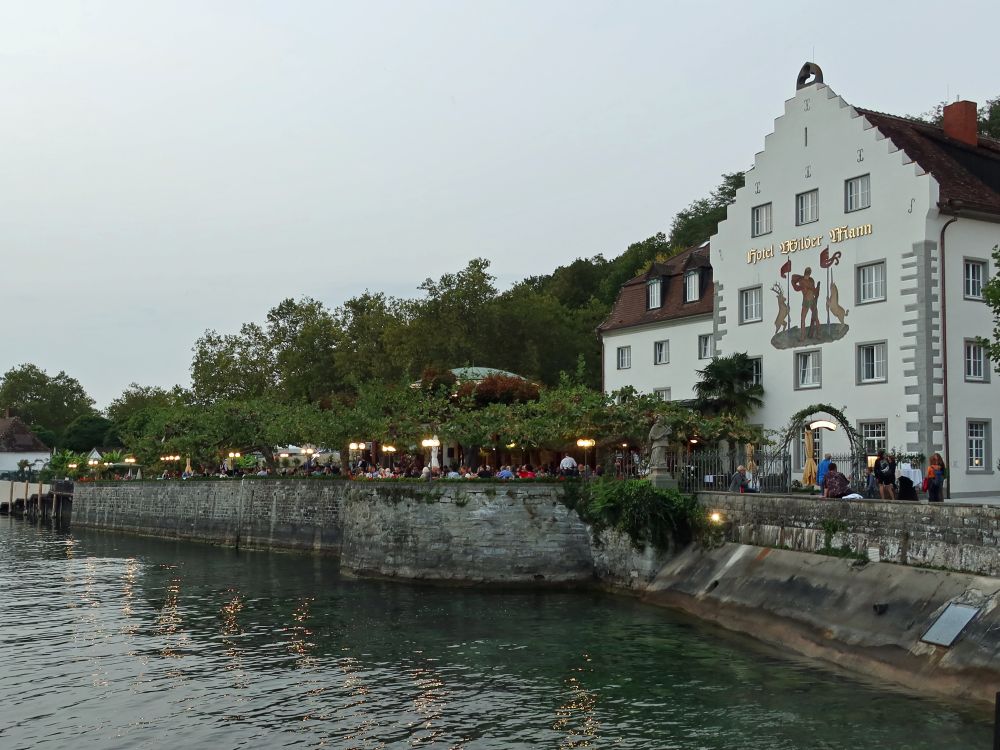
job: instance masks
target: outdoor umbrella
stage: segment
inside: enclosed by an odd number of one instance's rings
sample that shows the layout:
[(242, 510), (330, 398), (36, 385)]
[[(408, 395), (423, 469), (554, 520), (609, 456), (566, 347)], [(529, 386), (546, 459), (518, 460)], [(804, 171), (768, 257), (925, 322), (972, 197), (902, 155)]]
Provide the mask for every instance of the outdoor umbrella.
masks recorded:
[(812, 430), (807, 429), (805, 432), (805, 451), (806, 457), (803, 474), (802, 483), (805, 486), (815, 485), (817, 481), (817, 466), (814, 457), (814, 438)]
[(755, 449), (752, 443), (747, 443), (745, 447), (746, 453), (746, 458), (745, 463), (748, 473), (755, 474), (758, 468), (754, 460)]
[(185, 473), (190, 476), (192, 474), (193, 474), (191, 462), (191, 460), (189, 456), (186, 461), (186, 464)]

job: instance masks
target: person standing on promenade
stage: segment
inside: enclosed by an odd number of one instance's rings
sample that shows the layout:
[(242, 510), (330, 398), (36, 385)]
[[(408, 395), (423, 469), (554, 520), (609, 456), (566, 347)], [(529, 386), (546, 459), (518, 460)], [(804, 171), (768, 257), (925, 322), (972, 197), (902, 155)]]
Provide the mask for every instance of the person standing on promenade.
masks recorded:
[(886, 500), (895, 500), (895, 471), (896, 465), (894, 454), (887, 457), (884, 449), (880, 449), (877, 455), (874, 470), (879, 487), (879, 491), (881, 499)]
[(943, 483), (946, 477), (946, 471), (942, 456), (938, 453), (934, 453), (930, 458), (926, 476), (926, 482), (929, 502), (943, 502)]

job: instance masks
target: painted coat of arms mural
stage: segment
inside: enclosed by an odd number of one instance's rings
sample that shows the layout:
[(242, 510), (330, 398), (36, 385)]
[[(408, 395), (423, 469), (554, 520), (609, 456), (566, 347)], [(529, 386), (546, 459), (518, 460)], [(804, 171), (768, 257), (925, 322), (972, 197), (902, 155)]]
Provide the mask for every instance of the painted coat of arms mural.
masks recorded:
[[(846, 320), (849, 311), (840, 304), (838, 288), (834, 278), (834, 268), (839, 265), (842, 254), (839, 250), (831, 254), (828, 246), (821, 251), (819, 259), (821, 269), (825, 271), (825, 278), (815, 279), (811, 266), (807, 266), (799, 273), (793, 273), (792, 258), (788, 259), (780, 268), (781, 279), (785, 281), (785, 288), (777, 281), (771, 288), (776, 295), (778, 304), (778, 313), (775, 320), (775, 333), (770, 342), (777, 350), (832, 342), (843, 338), (849, 330)], [(792, 290), (801, 294), (801, 305), (799, 309), (798, 326), (790, 325), (794, 320), (790, 304)], [(825, 322), (821, 320), (820, 307), (821, 299), (825, 308)]]

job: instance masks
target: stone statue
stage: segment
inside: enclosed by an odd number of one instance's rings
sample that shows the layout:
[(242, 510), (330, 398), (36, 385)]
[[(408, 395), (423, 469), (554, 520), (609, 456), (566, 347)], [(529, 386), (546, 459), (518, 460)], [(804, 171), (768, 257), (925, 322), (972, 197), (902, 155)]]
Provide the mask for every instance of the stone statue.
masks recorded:
[(655, 466), (659, 467), (667, 465), (666, 456), (669, 438), (672, 433), (671, 427), (661, 415), (656, 420), (652, 426), (649, 433), (649, 439), (651, 452), (650, 463), (651, 467)]

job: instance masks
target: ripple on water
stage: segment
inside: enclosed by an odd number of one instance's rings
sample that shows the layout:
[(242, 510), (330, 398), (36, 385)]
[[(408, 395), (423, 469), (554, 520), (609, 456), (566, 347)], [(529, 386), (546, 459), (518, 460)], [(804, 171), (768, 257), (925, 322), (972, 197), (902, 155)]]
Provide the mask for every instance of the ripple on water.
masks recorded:
[(273, 748), (505, 748), (563, 747), (831, 749), (869, 747), (902, 749), (989, 746), (988, 718), (847, 679), (800, 660), (789, 660), (720, 632), (628, 600), (587, 593), (507, 593), (429, 588), (341, 579), (330, 560), (281, 554), (241, 553), (211, 547), (81, 531), (68, 535), (0, 518), (0, 651), (4, 656), (0, 695), (0, 748)]

